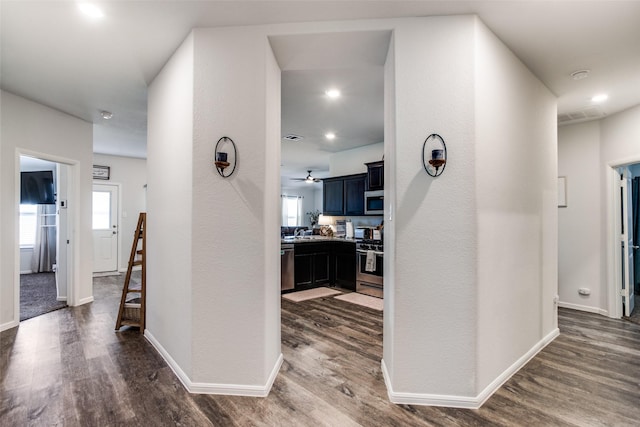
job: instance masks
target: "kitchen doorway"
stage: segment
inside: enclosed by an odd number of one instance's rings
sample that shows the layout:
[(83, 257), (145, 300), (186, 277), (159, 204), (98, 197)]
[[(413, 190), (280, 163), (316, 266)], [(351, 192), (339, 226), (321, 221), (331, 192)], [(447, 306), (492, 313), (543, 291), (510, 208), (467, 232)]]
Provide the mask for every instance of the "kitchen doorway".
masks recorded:
[[(391, 44), (392, 31), (355, 32), (277, 36), (269, 37), (270, 44), (281, 70), (281, 197), (296, 198), (304, 205), (296, 228), (307, 228), (307, 234), (313, 235), (321, 226), (330, 227), (336, 235), (340, 230), (339, 223), (347, 219), (380, 224), (385, 216), (379, 213), (375, 219), (362, 213), (351, 216), (346, 213), (315, 217), (311, 214), (324, 212), (324, 179), (354, 175), (366, 175), (368, 170), (365, 163), (385, 160), (385, 118), (393, 113), (390, 109), (385, 110), (385, 100), (393, 98), (392, 88), (385, 87), (391, 67), (386, 64)], [(307, 316), (313, 312), (330, 314), (337, 306), (334, 319), (341, 325), (335, 331), (342, 334), (341, 340), (357, 340), (368, 333), (377, 338), (368, 344), (381, 352), (371, 356), (382, 360), (382, 337), (385, 312), (374, 311), (366, 306), (334, 300), (334, 296), (341, 297), (344, 289), (336, 288), (336, 276), (341, 268), (336, 264), (347, 257), (342, 248), (338, 256), (335, 250), (324, 251), (319, 245), (316, 252), (299, 251), (299, 256), (294, 255), (293, 286), (300, 282), (305, 292), (317, 292), (318, 297), (296, 303), (283, 300), (281, 309), (282, 317), (282, 345), (289, 344), (297, 339), (291, 331), (290, 319), (298, 318), (294, 323), (308, 321)], [(375, 326), (365, 331), (352, 329), (354, 317)], [(356, 247), (354, 243), (351, 264), (354, 292), (356, 287)], [(333, 338), (326, 341), (318, 335), (318, 345), (328, 344)], [(378, 300), (382, 306), (383, 299), (353, 293), (355, 295)], [(296, 261), (301, 261), (305, 268), (296, 270)], [(364, 205), (364, 182), (360, 201)], [(327, 291), (340, 291), (337, 296)], [(282, 202), (278, 200), (282, 218)], [(384, 260), (385, 271), (389, 261)]]

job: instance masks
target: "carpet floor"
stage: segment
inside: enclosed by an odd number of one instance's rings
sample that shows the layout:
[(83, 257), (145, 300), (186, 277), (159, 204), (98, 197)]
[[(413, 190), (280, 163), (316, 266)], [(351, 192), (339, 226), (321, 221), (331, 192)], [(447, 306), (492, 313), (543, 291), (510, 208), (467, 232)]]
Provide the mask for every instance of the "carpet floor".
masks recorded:
[(20, 321), (28, 319), (63, 308), (67, 306), (66, 301), (57, 301), (57, 294), (55, 278), (55, 273), (36, 273), (32, 274), (22, 274), (20, 277)]

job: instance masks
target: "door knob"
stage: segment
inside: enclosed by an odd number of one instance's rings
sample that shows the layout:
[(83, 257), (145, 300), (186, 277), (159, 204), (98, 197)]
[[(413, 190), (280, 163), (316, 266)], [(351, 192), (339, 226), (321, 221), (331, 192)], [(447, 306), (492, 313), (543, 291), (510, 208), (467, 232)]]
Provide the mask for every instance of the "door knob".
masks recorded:
[(632, 245), (631, 248), (634, 249), (640, 249), (640, 246), (634, 245)]

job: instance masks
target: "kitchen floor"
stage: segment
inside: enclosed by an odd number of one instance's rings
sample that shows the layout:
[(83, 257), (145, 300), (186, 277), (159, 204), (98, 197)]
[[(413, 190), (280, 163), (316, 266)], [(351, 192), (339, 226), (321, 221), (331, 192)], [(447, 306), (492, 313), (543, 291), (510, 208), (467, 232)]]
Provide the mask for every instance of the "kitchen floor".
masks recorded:
[(558, 316), (562, 334), (512, 378), (479, 410), (469, 410), (390, 404), (380, 369), (382, 353), (382, 313), (331, 298), (322, 298), (296, 303), (282, 300), (282, 349), (285, 361), (269, 396), (264, 398), (188, 394), (155, 349), (135, 330), (113, 331), (123, 277), (94, 278), (96, 302), (79, 307), (67, 308), (22, 322), (20, 326), (0, 333), (0, 416), (3, 425), (54, 425), (77, 426), (91, 425), (286, 426), (327, 426), (532, 425), (636, 425), (640, 415), (639, 371), (637, 350), (640, 346), (640, 325), (596, 315), (563, 309)]

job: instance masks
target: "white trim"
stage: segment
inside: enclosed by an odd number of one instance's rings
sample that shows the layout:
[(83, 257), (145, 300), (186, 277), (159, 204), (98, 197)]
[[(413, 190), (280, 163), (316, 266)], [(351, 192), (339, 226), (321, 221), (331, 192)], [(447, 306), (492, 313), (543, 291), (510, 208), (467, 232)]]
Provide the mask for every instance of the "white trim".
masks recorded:
[(0, 332), (13, 328), (19, 326), (19, 322), (14, 320), (0, 325)]
[(608, 316), (609, 314), (607, 310), (596, 307), (570, 303), (558, 301), (558, 307), (576, 310)]
[(556, 328), (538, 342), (533, 347), (493, 381), (481, 392), (476, 396), (463, 396), (397, 392), (393, 390), (387, 368), (384, 359), (381, 362), (383, 376), (388, 393), (389, 399), (393, 404), (403, 404), (447, 407), (471, 409), (478, 409), (508, 380), (559, 335), (559, 329)]
[(193, 383), (177, 363), (158, 341), (148, 329), (145, 329), (144, 336), (158, 352), (169, 366), (188, 392), (194, 394), (205, 394), (228, 395), (256, 397), (264, 397), (268, 396), (283, 362), (283, 355), (280, 354), (264, 386), (256, 385), (223, 384), (207, 383)]
[(33, 274), (33, 271), (31, 270), (26, 270), (22, 271), (22, 269), (19, 273), (20, 275), (27, 274)]
[(67, 297), (57, 297), (57, 301), (65, 301), (65, 302), (67, 301)]
[(87, 297), (80, 299), (76, 305), (77, 306), (78, 306), (93, 302), (94, 301), (94, 297), (92, 296), (88, 296), (90, 297)]

